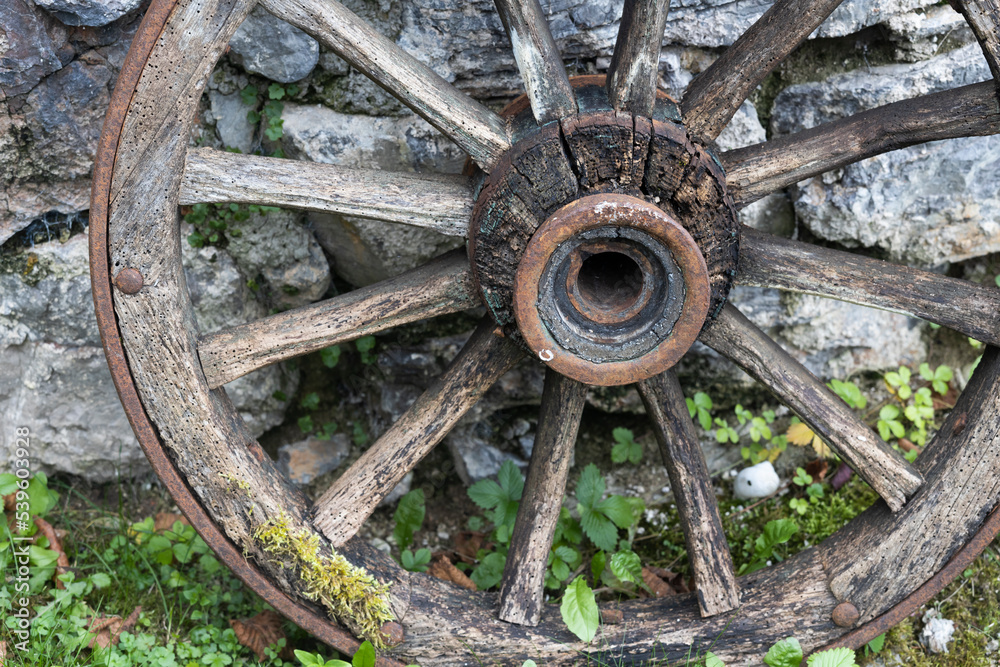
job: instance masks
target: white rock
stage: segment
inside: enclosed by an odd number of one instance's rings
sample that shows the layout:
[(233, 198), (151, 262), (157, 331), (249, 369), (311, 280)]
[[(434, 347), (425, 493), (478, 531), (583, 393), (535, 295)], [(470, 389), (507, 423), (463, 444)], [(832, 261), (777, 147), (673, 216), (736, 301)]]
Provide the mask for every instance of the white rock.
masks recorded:
[(746, 468), (739, 473), (734, 484), (734, 494), (737, 498), (746, 499), (765, 497), (775, 492), (780, 484), (780, 480), (771, 462), (765, 461), (756, 465)]
[(924, 614), (923, 619), (925, 625), (920, 636), (920, 640), (931, 653), (948, 653), (947, 644), (952, 640), (955, 630), (955, 625), (953, 621), (939, 617), (939, 611), (932, 609)]

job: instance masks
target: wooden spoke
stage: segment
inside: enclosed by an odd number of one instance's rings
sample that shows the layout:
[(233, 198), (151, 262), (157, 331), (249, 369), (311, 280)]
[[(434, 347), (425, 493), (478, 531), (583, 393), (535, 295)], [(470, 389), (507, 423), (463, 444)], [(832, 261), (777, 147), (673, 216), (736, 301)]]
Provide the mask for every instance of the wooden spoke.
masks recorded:
[(511, 42), (514, 54), (535, 119), (540, 125), (577, 113), (577, 104), (562, 59), (552, 37), (546, 16), (537, 0), (495, 0), (495, 4)]
[(766, 142), (724, 153), (721, 158), (726, 172), (727, 184), (738, 206), (744, 206), (770, 193), (807, 178), (883, 153), (927, 141), (1000, 133), (1000, 103), (994, 82), (983, 82), (887, 105)]
[(956, 330), (974, 339), (1000, 346), (1000, 289), (845, 252), (785, 239), (744, 227), (742, 233), (737, 281), (741, 284), (782, 289), (818, 295), (913, 316)]
[(188, 150), (179, 204), (226, 202), (244, 203), (329, 212), (413, 225), (454, 236), (466, 236), (474, 200), (467, 178), (458, 176), (428, 175), (340, 167), (326, 164), (238, 154), (204, 148)]
[(439, 315), (463, 310), (481, 305), (473, 283), (464, 249), (458, 249), (400, 276), (314, 304), (268, 317), (255, 322), (235, 326), (201, 337), (198, 346), (198, 354), (210, 388), (215, 388), (264, 366), (399, 325)]
[(638, 383), (638, 389), (654, 428), (676, 502), (692, 568), (701, 615), (707, 617), (733, 610), (739, 606), (740, 598), (731, 556), (719, 513), (710, 476), (694, 425), (689, 415), (682, 390), (672, 370)]
[(727, 304), (713, 324), (702, 331), (699, 339), (734, 362), (751, 376), (762, 383), (780, 400), (795, 412), (807, 425), (836, 451), (886, 502), (893, 512), (898, 511), (923, 482), (920, 473), (862, 422), (851, 411), (835, 394), (764, 333), (743, 316), (733, 305)]
[(265, 9), (312, 35), (432, 124), (467, 152), (479, 166), (488, 171), (510, 145), (505, 121), (496, 114), (456, 89), (428, 67), (382, 35), (336, 0), (261, 0)]
[(843, 0), (777, 0), (767, 12), (755, 23), (704, 72), (691, 82), (681, 103), (682, 114), (690, 135), (706, 140), (714, 140), (731, 119), (743, 102), (764, 78), (823, 22)]
[(963, 14), (978, 39), (993, 75), (995, 85), (1000, 93), (1000, 0), (955, 0), (952, 4)]
[(646, 116), (652, 115), (656, 92), (658, 63), (669, 6), (669, 0), (626, 0), (606, 83), (610, 102), (616, 110)]
[(487, 390), (523, 356), (521, 348), (508, 339), (493, 335), (497, 324), (487, 316), (443, 375), (428, 388), (399, 420), (374, 443), (317, 501), (315, 525), (337, 548), (351, 538), (382, 500), (402, 479), (450, 430)]
[(547, 561), (564, 496), (568, 472), (588, 387), (547, 368), (538, 425), (524, 492), (518, 511), (500, 589), (500, 618), (511, 623), (534, 626), (538, 625), (544, 600), (544, 581)]

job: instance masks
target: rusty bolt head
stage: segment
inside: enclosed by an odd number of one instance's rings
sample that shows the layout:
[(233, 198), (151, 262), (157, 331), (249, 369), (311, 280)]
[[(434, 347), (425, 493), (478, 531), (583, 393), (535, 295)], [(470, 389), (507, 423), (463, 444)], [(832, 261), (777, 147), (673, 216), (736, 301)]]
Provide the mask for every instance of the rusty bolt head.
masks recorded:
[(851, 602), (842, 602), (834, 608), (832, 615), (832, 620), (837, 626), (844, 627), (852, 627), (858, 622), (860, 615), (856, 607)]
[(388, 647), (393, 647), (399, 645), (405, 640), (403, 625), (395, 621), (390, 621), (381, 626), (380, 631)]
[(143, 276), (137, 269), (130, 267), (126, 267), (118, 272), (113, 281), (114, 285), (122, 292), (126, 294), (137, 294), (143, 286)]

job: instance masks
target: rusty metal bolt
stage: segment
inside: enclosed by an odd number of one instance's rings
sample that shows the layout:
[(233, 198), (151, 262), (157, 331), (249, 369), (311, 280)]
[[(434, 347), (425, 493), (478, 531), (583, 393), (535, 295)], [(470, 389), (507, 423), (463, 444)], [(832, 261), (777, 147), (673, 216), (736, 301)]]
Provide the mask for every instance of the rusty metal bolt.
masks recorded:
[(393, 647), (402, 643), (405, 639), (403, 626), (399, 623), (395, 621), (390, 621), (381, 626), (380, 631), (388, 647)]
[(834, 608), (831, 616), (834, 623), (838, 626), (847, 628), (852, 627), (856, 624), (860, 617), (859, 611), (851, 602), (842, 602)]
[(113, 281), (114, 285), (122, 292), (126, 294), (137, 294), (143, 286), (143, 275), (136, 269), (131, 267), (127, 267), (118, 272)]

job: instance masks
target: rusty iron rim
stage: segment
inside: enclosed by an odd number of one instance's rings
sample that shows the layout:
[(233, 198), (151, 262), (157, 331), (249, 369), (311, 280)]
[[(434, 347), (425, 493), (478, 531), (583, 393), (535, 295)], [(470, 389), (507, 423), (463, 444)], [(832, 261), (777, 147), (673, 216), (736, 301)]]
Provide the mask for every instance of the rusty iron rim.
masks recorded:
[[(95, 312), (105, 354), (115, 386), (129, 422), (150, 465), (194, 528), (223, 563), (246, 585), (284, 616), (338, 651), (352, 654), (361, 643), (325, 615), (291, 598), (278, 588), (255, 566), (244, 558), (239, 548), (226, 537), (203, 508), (165, 450), (141, 402), (123, 349), (112, 299), (112, 283), (107, 246), (109, 195), (120, 134), (132, 95), (149, 55), (179, 0), (152, 0), (131, 45), (118, 78), (105, 119), (94, 164), (89, 225), (90, 270)], [(1000, 508), (995, 508), (970, 540), (932, 577), (889, 611), (827, 644), (824, 648), (848, 647), (858, 648), (903, 620), (938, 593), (970, 564), (1000, 534)], [(603, 85), (604, 76), (573, 77), (577, 85)], [(380, 655), (377, 664), (381, 667), (402, 667), (402, 663)]]
[[(284, 616), (339, 652), (353, 654), (361, 643), (326, 616), (290, 597), (272, 583), (256, 566), (245, 559), (241, 551), (219, 528), (198, 501), (166, 451), (140, 400), (123, 348), (112, 299), (112, 282), (107, 244), (109, 199), (119, 138), (133, 93), (149, 56), (179, 0), (153, 0), (142, 20), (128, 52), (114, 89), (104, 123), (94, 164), (89, 222), (89, 260), (95, 312), (102, 343), (114, 384), (130, 424), (150, 465), (183, 513), (219, 559), (248, 587)], [(381, 667), (404, 667), (400, 662), (380, 655), (377, 664)]]
[[(615, 386), (637, 382), (662, 372), (673, 366), (696, 340), (708, 313), (710, 289), (707, 267), (695, 241), (683, 227), (660, 209), (638, 198), (614, 194), (600, 194), (577, 199), (556, 211), (536, 231), (526, 249), (516, 272), (513, 308), (519, 329), (527, 344), (541, 361), (560, 374), (590, 385)], [(565, 348), (544, 320), (538, 309), (540, 288), (553, 255), (562, 244), (587, 232), (609, 227), (632, 229), (657, 239), (669, 250), (678, 269), (685, 289), (679, 315), (670, 333), (653, 348), (632, 359), (598, 362), (588, 360)], [(604, 319), (600, 313), (594, 320)]]

